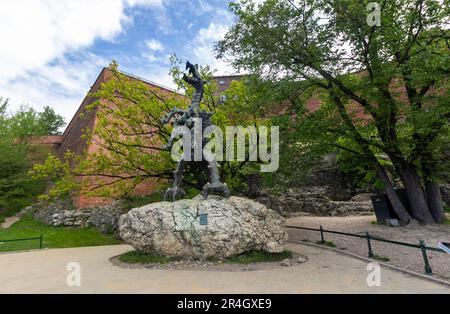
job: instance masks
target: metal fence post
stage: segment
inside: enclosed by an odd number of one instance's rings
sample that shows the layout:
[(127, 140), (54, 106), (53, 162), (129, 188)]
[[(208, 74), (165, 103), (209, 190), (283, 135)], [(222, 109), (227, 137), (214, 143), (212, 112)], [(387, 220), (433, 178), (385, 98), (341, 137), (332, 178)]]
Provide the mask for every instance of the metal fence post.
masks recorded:
[(425, 265), (425, 274), (430, 275), (434, 274), (433, 273), (430, 265), (429, 262), (426, 250), (426, 246), (424, 241), (422, 240), (420, 240), (419, 243), (421, 248), (424, 261)]
[(368, 247), (368, 256), (369, 258), (373, 258), (374, 256), (372, 249), (371, 242), (370, 234), (367, 232), (366, 231), (366, 236)]
[(321, 224), (320, 228), (321, 238), (321, 244), (325, 244), (324, 235), (323, 227)]
[(40, 238), (40, 245), (39, 246), (41, 250), (43, 246), (43, 235), (41, 235)]

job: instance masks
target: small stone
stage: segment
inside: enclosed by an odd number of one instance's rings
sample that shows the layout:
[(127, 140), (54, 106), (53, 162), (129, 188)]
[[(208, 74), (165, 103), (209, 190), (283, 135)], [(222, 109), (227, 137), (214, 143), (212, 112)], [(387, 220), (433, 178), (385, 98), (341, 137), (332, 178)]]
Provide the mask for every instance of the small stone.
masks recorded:
[(302, 264), (307, 262), (307, 259), (303, 257), (300, 257), (297, 259), (297, 263)]
[(386, 222), (387, 225), (391, 227), (400, 227), (400, 224), (398, 220), (396, 219), (387, 219)]
[(282, 261), (281, 264), (282, 266), (287, 267), (291, 267), (292, 265), (291, 261), (290, 259), (286, 259)]

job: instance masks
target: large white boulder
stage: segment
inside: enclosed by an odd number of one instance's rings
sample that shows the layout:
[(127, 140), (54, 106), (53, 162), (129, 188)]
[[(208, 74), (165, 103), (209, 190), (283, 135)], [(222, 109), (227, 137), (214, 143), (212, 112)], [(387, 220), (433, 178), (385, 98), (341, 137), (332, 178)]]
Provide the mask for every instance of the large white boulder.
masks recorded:
[(157, 254), (170, 257), (190, 259), (227, 258), (252, 250), (261, 250), (272, 253), (278, 253), (284, 251), (284, 244), (287, 239), (287, 234), (284, 229), (285, 219), (278, 214), (264, 205), (246, 198), (235, 197), (223, 198), (212, 196), (207, 200), (197, 197), (191, 200), (181, 200), (173, 203), (165, 202), (155, 203), (139, 208), (134, 209), (122, 216), (119, 221), (119, 233), (124, 242), (132, 246), (138, 251)]

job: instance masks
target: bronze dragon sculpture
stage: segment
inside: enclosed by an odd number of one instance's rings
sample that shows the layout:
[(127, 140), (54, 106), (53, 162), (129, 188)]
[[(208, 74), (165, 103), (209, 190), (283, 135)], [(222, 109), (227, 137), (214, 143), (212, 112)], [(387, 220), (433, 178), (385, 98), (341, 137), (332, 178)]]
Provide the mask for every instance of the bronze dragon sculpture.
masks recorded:
[[(175, 107), (161, 120), (162, 124), (168, 124), (175, 116), (174, 125), (174, 131), (165, 148), (169, 150), (172, 148), (175, 140), (189, 130), (193, 142), (194, 140), (194, 119), (201, 119), (202, 123), (202, 132), (208, 127), (212, 125), (211, 118), (214, 113), (204, 111), (200, 109), (200, 105), (203, 98), (204, 91), (204, 87), (208, 82), (203, 80), (199, 72), (198, 65), (194, 65), (187, 61), (186, 70), (189, 70), (189, 75), (184, 74), (183, 79), (184, 81), (194, 87), (195, 91), (192, 98), (191, 104), (187, 110), (185, 110)], [(205, 163), (209, 172), (209, 182), (203, 188), (202, 195), (206, 200), (211, 193), (220, 193), (228, 197), (230, 192), (226, 184), (222, 183), (220, 180), (217, 161), (213, 158), (205, 158), (203, 149), (209, 141), (206, 139), (202, 139), (202, 158)], [(174, 180), (172, 188), (167, 189), (164, 196), (165, 201), (171, 199), (174, 201), (179, 197), (183, 197), (187, 194), (181, 187), (184, 173), (187, 161), (182, 158), (178, 163), (174, 176)], [(193, 149), (189, 152), (191, 156), (194, 154)], [(186, 131), (176, 132), (181, 129)], [(187, 128), (176, 128), (185, 126)], [(191, 145), (192, 148), (196, 145)]]

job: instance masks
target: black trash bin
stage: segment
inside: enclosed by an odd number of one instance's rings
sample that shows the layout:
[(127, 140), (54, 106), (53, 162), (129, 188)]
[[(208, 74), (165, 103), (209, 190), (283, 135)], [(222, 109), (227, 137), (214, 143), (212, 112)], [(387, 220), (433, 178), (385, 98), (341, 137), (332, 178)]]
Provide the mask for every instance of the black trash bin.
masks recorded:
[(398, 217), (395, 213), (388, 198), (386, 194), (382, 194), (378, 195), (375, 195), (371, 197), (372, 203), (374, 207), (376, 216), (379, 223), (384, 223), (388, 220), (398, 219)]

